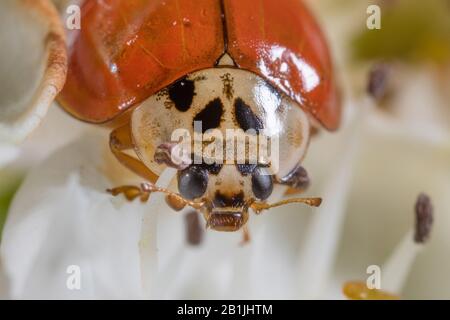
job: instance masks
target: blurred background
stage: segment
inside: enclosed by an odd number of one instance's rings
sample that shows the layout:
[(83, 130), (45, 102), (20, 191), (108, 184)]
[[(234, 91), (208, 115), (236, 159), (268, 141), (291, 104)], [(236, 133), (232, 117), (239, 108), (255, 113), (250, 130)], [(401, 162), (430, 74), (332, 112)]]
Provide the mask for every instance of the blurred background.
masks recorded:
[[(45, 41), (49, 26), (48, 19), (30, 12), (28, 1), (4, 0), (0, 5), (0, 200), (0, 298), (94, 299), (101, 298), (193, 298), (346, 299), (341, 289), (352, 280), (366, 282), (368, 266), (379, 266), (381, 270), (381, 288), (404, 299), (450, 299), (450, 232), (450, 2), (446, 0), (305, 0), (321, 24), (330, 44), (345, 108), (342, 128), (336, 133), (321, 132), (313, 139), (304, 165), (312, 177), (312, 187), (307, 194), (324, 197), (324, 205), (317, 210), (292, 206), (277, 209), (250, 220), (251, 244), (239, 247), (240, 234), (219, 234), (201, 229), (201, 241), (194, 245), (186, 240), (188, 211), (176, 215), (167, 207), (143, 206), (110, 199), (104, 192), (110, 185), (139, 180), (120, 167), (110, 155), (107, 148), (108, 130), (78, 122), (65, 113), (54, 102), (48, 110), (35, 100), (43, 95), (47, 61)], [(429, 241), (417, 246), (411, 237), (415, 227), (415, 205), (420, 192), (430, 197), (434, 210), (434, 222)], [(149, 269), (144, 272), (152, 279), (149, 291), (143, 291), (140, 270), (142, 257), (138, 249), (142, 218), (149, 210), (155, 213)], [(80, 266), (82, 289), (71, 290), (67, 287), (68, 266)], [(69, 5), (80, 1), (53, 0), (62, 20)], [(380, 9), (380, 29), (369, 29), (377, 13), (372, 5)], [(30, 105), (39, 109), (38, 116), (29, 119)], [(34, 128), (25, 140), (24, 128)]]

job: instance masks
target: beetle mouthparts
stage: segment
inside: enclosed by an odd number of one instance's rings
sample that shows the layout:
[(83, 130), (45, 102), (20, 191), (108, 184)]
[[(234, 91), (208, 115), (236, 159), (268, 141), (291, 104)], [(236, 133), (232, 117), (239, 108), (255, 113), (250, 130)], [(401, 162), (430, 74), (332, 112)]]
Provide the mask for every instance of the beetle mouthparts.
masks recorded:
[(207, 227), (217, 231), (221, 231), (230, 232), (239, 230), (246, 222), (244, 216), (243, 212), (233, 211), (213, 211), (210, 215), (207, 223)]

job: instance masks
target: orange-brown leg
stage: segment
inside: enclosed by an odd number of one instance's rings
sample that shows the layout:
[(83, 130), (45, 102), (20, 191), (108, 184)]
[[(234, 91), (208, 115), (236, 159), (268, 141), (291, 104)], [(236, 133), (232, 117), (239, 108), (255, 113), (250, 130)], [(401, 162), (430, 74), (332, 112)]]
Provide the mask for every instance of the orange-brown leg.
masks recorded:
[(133, 149), (133, 142), (131, 136), (131, 129), (128, 123), (127, 125), (114, 129), (110, 136), (110, 146), (111, 150), (117, 159), (125, 166), (138, 175), (148, 180), (139, 186), (132, 186), (130, 185), (118, 187), (106, 190), (114, 196), (117, 196), (123, 194), (129, 202), (139, 198), (143, 202), (148, 202), (151, 193), (156, 192), (161, 192), (166, 194), (166, 200), (173, 209), (178, 211), (182, 210), (185, 206), (191, 206), (192, 208), (200, 210), (204, 207), (204, 203), (200, 201), (190, 201), (185, 199), (180, 195), (163, 188), (159, 188), (155, 184), (158, 178), (156, 174), (147, 167), (138, 159), (125, 153), (124, 151)]
[(123, 194), (128, 201), (132, 201), (139, 197), (141, 201), (141, 202), (145, 202), (149, 199), (150, 193), (149, 191), (144, 189), (137, 186), (133, 186), (129, 185), (131, 186), (122, 186), (106, 190), (114, 196), (118, 196), (119, 194)]
[(241, 246), (247, 245), (250, 241), (251, 239), (249, 230), (247, 225), (244, 225), (243, 230), (242, 228), (243, 233), (243, 237), (241, 242), (240, 243)]
[(158, 176), (147, 167), (138, 159), (125, 153), (124, 151), (133, 149), (133, 144), (131, 136), (131, 129), (129, 124), (116, 129), (111, 133), (110, 138), (110, 148), (113, 153), (118, 160), (126, 167), (149, 182), (154, 183), (158, 180)]
[(175, 211), (178, 212), (184, 209), (186, 205), (185, 201), (181, 200), (178, 196), (173, 196), (175, 195), (168, 194), (165, 199), (167, 204), (171, 208)]
[[(138, 159), (125, 153), (124, 151), (133, 149), (133, 144), (131, 136), (131, 130), (129, 124), (118, 128), (113, 131), (110, 136), (110, 148), (112, 152), (122, 165), (126, 167), (136, 174), (154, 184), (159, 177), (149, 169)], [(139, 197), (143, 203), (148, 200), (150, 193), (141, 187), (135, 186), (120, 186), (106, 191), (115, 196), (123, 194), (129, 202)]]
[(205, 204), (203, 201), (192, 201), (184, 199), (181, 195), (173, 192), (167, 189), (163, 188), (157, 186), (152, 183), (144, 182), (140, 186), (127, 185), (106, 190), (114, 196), (122, 194), (128, 199), (126, 200), (132, 201), (138, 198), (143, 202), (147, 202), (149, 198), (152, 193), (163, 193), (175, 203), (177, 203), (178, 207), (185, 206), (189, 206), (195, 209), (200, 210), (204, 208)]

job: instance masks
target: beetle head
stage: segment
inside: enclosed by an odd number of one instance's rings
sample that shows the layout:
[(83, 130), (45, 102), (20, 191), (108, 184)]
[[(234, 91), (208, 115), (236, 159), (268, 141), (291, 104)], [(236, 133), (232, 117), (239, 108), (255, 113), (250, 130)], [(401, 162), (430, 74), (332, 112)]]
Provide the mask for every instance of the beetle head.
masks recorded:
[[(181, 194), (184, 198), (189, 200), (203, 203), (201, 210), (209, 228), (219, 231), (236, 231), (245, 225), (248, 220), (248, 212), (249, 204), (258, 199), (253, 191), (252, 184), (258, 183), (250, 172), (244, 175), (239, 171), (237, 165), (207, 165), (203, 164), (197, 165), (194, 164), (183, 170), (180, 170), (178, 174), (178, 188)], [(267, 187), (266, 194), (270, 195), (272, 188), (271, 182)]]
[[(247, 222), (249, 218), (249, 208), (258, 215), (264, 210), (292, 203), (302, 203), (307, 205), (316, 207), (320, 206), (322, 200), (319, 198), (293, 198), (284, 200), (271, 204), (266, 203), (262, 196), (262, 191), (266, 190), (266, 198), (272, 193), (272, 176), (262, 175), (259, 170), (255, 170), (251, 176), (247, 176), (245, 180), (236, 180), (237, 175), (229, 174), (233, 171), (232, 166), (227, 165), (221, 170), (222, 174), (208, 180), (208, 174), (202, 166), (190, 165), (192, 166), (178, 172), (178, 186), (180, 194), (175, 193), (168, 190), (149, 183), (142, 184), (142, 189), (144, 192), (144, 199), (148, 199), (148, 195), (152, 193), (159, 192), (167, 194), (173, 203), (172, 208), (180, 210), (185, 206), (190, 206), (202, 212), (207, 223), (207, 227), (217, 231), (236, 231), (242, 228)], [(262, 185), (254, 182), (260, 179), (265, 183), (270, 180), (269, 185)], [(249, 190), (249, 185), (253, 187)], [(255, 183), (253, 186), (249, 183)]]
[(249, 218), (249, 208), (258, 214), (263, 210), (295, 202), (316, 206), (320, 205), (321, 201), (319, 198), (297, 198), (285, 200), (274, 204), (269, 204), (265, 202), (273, 192), (273, 176), (266, 173), (263, 167), (257, 165), (243, 166), (233, 164), (217, 165), (194, 164), (185, 169), (178, 172), (178, 188), (182, 197), (193, 204), (204, 216), (208, 227), (217, 231), (237, 231), (245, 225)]

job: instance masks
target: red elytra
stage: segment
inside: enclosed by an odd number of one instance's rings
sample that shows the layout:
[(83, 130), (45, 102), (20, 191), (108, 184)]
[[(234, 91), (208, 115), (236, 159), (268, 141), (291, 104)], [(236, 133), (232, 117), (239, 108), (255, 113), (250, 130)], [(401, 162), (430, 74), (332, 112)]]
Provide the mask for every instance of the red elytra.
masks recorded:
[(61, 105), (76, 118), (93, 123), (104, 123), (113, 119), (188, 73), (213, 67), (226, 51), (239, 67), (253, 72), (268, 80), (273, 86), (287, 95), (313, 116), (328, 130), (338, 129), (341, 113), (339, 95), (333, 74), (331, 59), (325, 38), (313, 16), (300, 0), (197, 0), (193, 1), (173, 0), (86, 0), (82, 7), (82, 27), (73, 37), (69, 50), (70, 58), (67, 82), (59, 98)]

